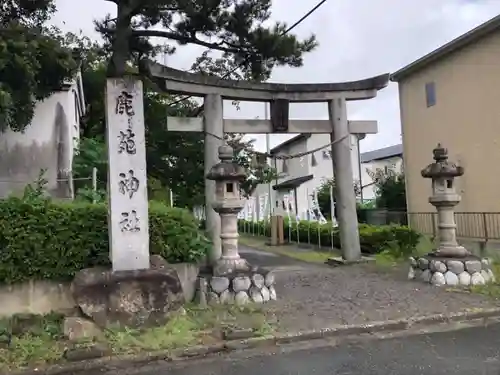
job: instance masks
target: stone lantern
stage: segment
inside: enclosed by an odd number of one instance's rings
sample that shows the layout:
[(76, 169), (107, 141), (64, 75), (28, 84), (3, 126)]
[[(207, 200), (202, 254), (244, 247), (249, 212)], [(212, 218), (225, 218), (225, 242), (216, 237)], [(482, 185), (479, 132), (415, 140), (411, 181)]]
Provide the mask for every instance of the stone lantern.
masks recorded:
[(244, 258), (240, 257), (238, 249), (238, 214), (243, 208), (246, 201), (241, 193), (241, 183), (247, 176), (245, 169), (233, 161), (233, 149), (226, 145), (218, 148), (221, 162), (212, 167), (206, 177), (210, 180), (214, 180), (216, 184), (216, 196), (212, 207), (221, 217), (221, 257), (213, 264), (211, 269), (204, 273), (200, 273), (198, 286), (196, 294), (198, 303), (203, 304), (207, 301), (212, 304), (217, 303), (229, 304), (234, 303), (240, 305), (250, 302), (262, 303), (277, 299), (274, 286), (275, 278), (271, 271), (250, 265)]
[(439, 143), (433, 152), (435, 162), (430, 164), (421, 171), (421, 176), (432, 179), (432, 191), (433, 195), (429, 198), (429, 203), (436, 207), (438, 216), (439, 245), (434, 254), (437, 256), (452, 257), (464, 257), (470, 255), (469, 251), (457, 243), (456, 238), (456, 227), (454, 215), (454, 207), (460, 202), (461, 198), (456, 192), (454, 178), (464, 175), (464, 168), (448, 161), (448, 151), (440, 145)]
[(247, 270), (249, 266), (245, 259), (240, 257), (238, 249), (238, 220), (237, 215), (243, 209), (245, 202), (241, 194), (240, 184), (244, 181), (247, 176), (245, 169), (238, 164), (232, 161), (234, 153), (232, 147), (225, 145), (218, 148), (221, 162), (213, 166), (206, 177), (210, 180), (214, 180), (216, 184), (216, 193), (215, 200), (212, 206), (214, 210), (220, 215), (221, 221), (221, 244), (222, 256), (214, 267), (214, 272), (221, 274), (234, 272), (236, 270)]
[(438, 286), (443, 285), (480, 285), (494, 280), (489, 259), (482, 259), (472, 254), (464, 247), (458, 244), (456, 237), (456, 225), (454, 215), (454, 207), (460, 202), (461, 198), (455, 187), (455, 178), (464, 175), (464, 168), (448, 160), (448, 151), (439, 143), (433, 151), (433, 157), (435, 162), (430, 164), (420, 172), (422, 177), (432, 179), (432, 195), (428, 200), (437, 209), (438, 227), (438, 245), (436, 249), (427, 255), (416, 258), (410, 258), (411, 265), (409, 273), (409, 279), (418, 279)]

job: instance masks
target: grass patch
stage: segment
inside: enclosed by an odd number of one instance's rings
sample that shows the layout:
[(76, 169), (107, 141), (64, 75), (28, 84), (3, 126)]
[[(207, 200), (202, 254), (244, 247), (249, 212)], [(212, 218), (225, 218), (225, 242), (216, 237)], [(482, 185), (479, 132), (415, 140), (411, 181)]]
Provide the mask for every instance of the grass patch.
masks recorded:
[(316, 250), (300, 248), (294, 245), (272, 246), (265, 243), (270, 239), (266, 237), (258, 237), (241, 235), (239, 240), (241, 244), (259, 249), (265, 251), (285, 256), (310, 263), (325, 263), (329, 258), (341, 254), (337, 251), (316, 251)]
[[(194, 345), (215, 343), (221, 340), (221, 331), (235, 329), (251, 329), (256, 337), (274, 332), (273, 322), (269, 320), (269, 316), (261, 309), (252, 305), (239, 307), (222, 305), (204, 309), (194, 306), (188, 306), (180, 312), (172, 314), (171, 319), (164, 325), (157, 327), (145, 329), (135, 329), (113, 328), (105, 330), (103, 337), (94, 341), (108, 346), (114, 355), (158, 351), (163, 350), (168, 351), (185, 348)], [(72, 343), (65, 339), (62, 330), (63, 316), (52, 314), (47, 316), (15, 316), (10, 319), (0, 320), (0, 373), (15, 370), (64, 362), (63, 355), (67, 348), (76, 346), (80, 347), (92, 344), (92, 340), (87, 340), (77, 343)]]
[(64, 317), (59, 314), (49, 314), (44, 316), (28, 314), (19, 314), (7, 319), (0, 319), (0, 370), (4, 371), (27, 367), (28, 365), (35, 366), (54, 363), (62, 358), (65, 348), (63, 337), (62, 324)]
[(479, 294), (495, 300), (500, 299), (500, 263), (499, 259), (491, 259), (490, 257), (492, 263), (491, 268), (495, 277), (495, 282), (482, 285), (477, 285), (466, 288), (466, 290), (472, 293)]
[[(382, 268), (395, 268), (407, 263), (409, 256), (422, 256), (432, 251), (433, 247), (432, 241), (426, 236), (422, 236), (416, 248), (411, 251), (402, 251), (393, 245), (389, 245), (385, 250), (379, 253), (374, 256), (376, 265)], [(405, 255), (409, 253), (410, 255)]]

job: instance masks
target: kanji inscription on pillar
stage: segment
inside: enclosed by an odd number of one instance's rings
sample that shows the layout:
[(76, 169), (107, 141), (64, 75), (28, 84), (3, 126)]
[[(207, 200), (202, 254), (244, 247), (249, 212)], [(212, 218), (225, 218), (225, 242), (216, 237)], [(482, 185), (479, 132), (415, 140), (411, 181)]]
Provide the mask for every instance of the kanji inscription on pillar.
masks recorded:
[(149, 243), (147, 185), (143, 94), (143, 86), (140, 80), (126, 77), (117, 79), (107, 79), (106, 94), (108, 162), (109, 228), (112, 266), (114, 271), (136, 270), (149, 268)]

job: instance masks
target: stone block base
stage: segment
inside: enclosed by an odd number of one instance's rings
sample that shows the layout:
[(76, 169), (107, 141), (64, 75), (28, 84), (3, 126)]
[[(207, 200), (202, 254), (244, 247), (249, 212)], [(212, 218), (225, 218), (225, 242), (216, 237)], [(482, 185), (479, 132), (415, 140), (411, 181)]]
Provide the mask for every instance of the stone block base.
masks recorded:
[(89, 318), (101, 328), (106, 328), (117, 325), (131, 327), (147, 327), (161, 324), (167, 321), (169, 317), (169, 313), (177, 310), (184, 304), (185, 300), (180, 281), (176, 270), (167, 266), (169, 264), (164, 261), (158, 264), (152, 263), (150, 269), (131, 271), (112, 272), (112, 270), (100, 267), (85, 269), (80, 271), (76, 274), (71, 287), (74, 299), (84, 315)]
[(489, 258), (481, 258), (473, 256), (469, 256), (465, 258), (455, 258), (439, 257), (432, 255), (425, 255), (425, 256), (414, 258), (410, 257), (410, 268), (408, 278), (417, 280), (439, 286), (459, 286), (482, 285), (495, 281), (495, 277), (491, 269), (491, 264)]
[(264, 303), (277, 299), (275, 287), (275, 280), (274, 273), (266, 270), (258, 269), (254, 269), (247, 272), (237, 272), (222, 276), (204, 275), (200, 275), (195, 298), (195, 301), (202, 305), (207, 304), (229, 304), (244, 305), (250, 303)]

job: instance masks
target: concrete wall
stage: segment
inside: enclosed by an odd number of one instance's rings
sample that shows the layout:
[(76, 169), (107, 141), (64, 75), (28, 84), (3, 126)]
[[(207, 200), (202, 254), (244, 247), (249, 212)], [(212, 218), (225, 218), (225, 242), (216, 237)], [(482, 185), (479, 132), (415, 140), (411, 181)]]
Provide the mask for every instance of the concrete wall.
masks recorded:
[[(458, 51), (403, 80), (399, 84), (400, 102), (408, 208), (410, 212), (427, 212), (435, 209), (427, 202), (432, 189), (430, 181), (421, 177), (420, 170), (432, 162), (432, 151), (438, 142), (442, 142), (449, 150), (450, 159), (465, 167), (465, 175), (457, 180), (457, 187), (463, 201), (457, 206), (457, 211), (468, 212), (500, 212), (500, 175), (495, 168), (500, 162), (500, 33), (497, 32), (472, 45)], [(436, 104), (430, 107), (426, 105), (425, 85), (430, 82), (435, 82)]]
[(376, 195), (376, 188), (373, 180), (369, 175), (368, 171), (375, 172), (380, 169), (383, 170), (387, 170), (391, 169), (397, 172), (401, 172), (403, 169), (403, 158), (399, 157), (393, 157), (381, 160), (376, 160), (361, 164), (361, 180), (363, 187), (363, 200), (371, 200), (375, 199)]
[(0, 305), (0, 317), (5, 317), (17, 314), (47, 314), (53, 311), (63, 313), (73, 310), (76, 305), (70, 290), (70, 283), (59, 283), (47, 281), (30, 281), (24, 283), (0, 287), (0, 299), (2, 302)]
[(36, 104), (33, 120), (23, 132), (14, 132), (8, 129), (0, 135), (0, 197), (5, 197), (13, 193), (22, 192), (27, 184), (33, 183), (37, 178), (41, 169), (48, 169), (44, 177), (49, 181), (47, 187), (50, 193), (59, 196), (64, 195), (57, 183), (58, 169), (64, 169), (70, 172), (75, 147), (79, 138), (80, 122), (84, 107), (81, 101), (81, 82), (76, 79), (62, 91), (56, 92), (46, 99)]
[[(32, 280), (27, 282), (11, 285), (0, 285), (0, 317), (7, 317), (16, 314), (47, 314), (51, 312), (57, 312), (62, 313), (73, 312), (76, 307), (70, 288), (70, 283), (61, 283), (50, 281), (36, 281)], [(182, 287), (185, 300), (189, 302), (194, 298), (199, 271), (199, 267), (194, 264), (181, 263), (169, 265), (176, 270)]]

